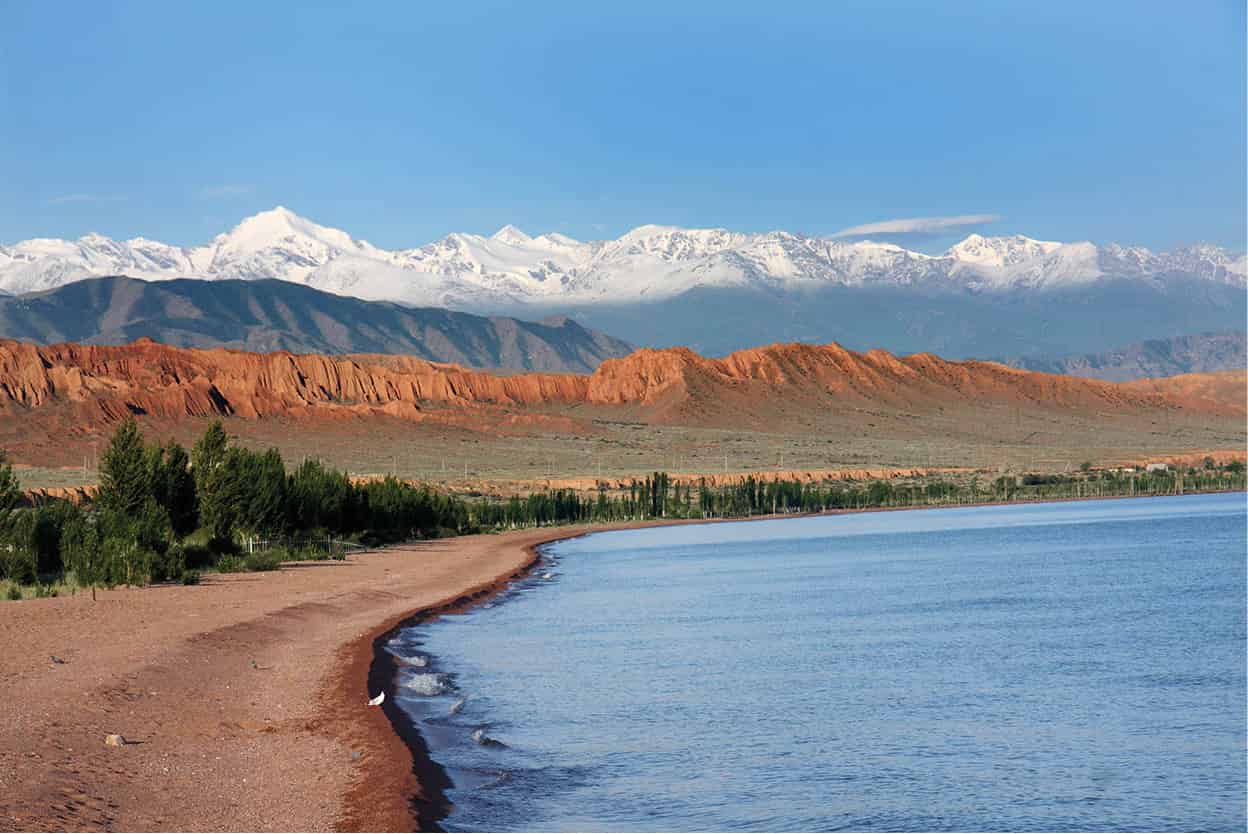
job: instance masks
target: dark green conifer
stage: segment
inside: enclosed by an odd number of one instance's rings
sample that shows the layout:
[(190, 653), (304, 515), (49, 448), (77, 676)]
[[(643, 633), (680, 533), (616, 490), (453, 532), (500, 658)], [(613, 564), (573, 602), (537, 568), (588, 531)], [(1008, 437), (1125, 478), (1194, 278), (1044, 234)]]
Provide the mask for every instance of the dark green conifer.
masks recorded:
[(127, 517), (138, 518), (147, 499), (153, 495), (149, 467), (149, 460), (144, 448), (142, 435), (133, 417), (128, 417), (118, 427), (101, 459), (100, 474), (99, 503), (104, 507)]

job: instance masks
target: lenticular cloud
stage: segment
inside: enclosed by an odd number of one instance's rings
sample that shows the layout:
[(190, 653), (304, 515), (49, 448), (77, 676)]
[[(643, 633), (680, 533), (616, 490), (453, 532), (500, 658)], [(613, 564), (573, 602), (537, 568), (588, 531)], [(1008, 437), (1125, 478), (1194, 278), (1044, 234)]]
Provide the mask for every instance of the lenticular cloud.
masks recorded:
[(866, 224), (847, 228), (833, 234), (832, 238), (845, 238), (884, 234), (931, 234), (952, 231), (966, 227), (996, 222), (1002, 219), (1001, 215), (989, 214), (895, 219)]

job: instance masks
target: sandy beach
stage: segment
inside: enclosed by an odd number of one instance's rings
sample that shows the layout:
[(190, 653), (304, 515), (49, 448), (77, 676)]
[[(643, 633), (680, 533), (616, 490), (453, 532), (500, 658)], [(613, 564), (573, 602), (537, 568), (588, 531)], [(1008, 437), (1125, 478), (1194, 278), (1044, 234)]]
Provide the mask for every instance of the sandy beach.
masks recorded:
[[(204, 576), (201, 585), (102, 590), (94, 603), (89, 593), (0, 605), (0, 830), (419, 830), (432, 826), (444, 811), (440, 770), (421, 755), (424, 744), (391, 699), (381, 708), (366, 708), (367, 698), (390, 685), (394, 669), (378, 645), (404, 622), (464, 607), (506, 586), (530, 566), (543, 543), (608, 529), (745, 520), (727, 518), (555, 527), (414, 543), (351, 557), (350, 561), (288, 563), (276, 572)], [(121, 748), (104, 745), (113, 732), (130, 742)]]
[[(410, 751), (382, 709), (366, 708), (374, 640), (420, 610), (453, 604), (502, 585), (531, 561), (533, 545), (584, 531), (567, 527), (425, 542), (357, 556), (346, 562), (296, 563), (272, 573), (206, 576), (199, 587), (167, 586), (101, 591), (95, 603), (89, 594), (2, 604), (0, 621), (0, 829), (237, 830), (412, 830), (418, 821), (408, 799), (421, 796)], [(103, 743), (110, 732), (134, 742), (117, 749)]]

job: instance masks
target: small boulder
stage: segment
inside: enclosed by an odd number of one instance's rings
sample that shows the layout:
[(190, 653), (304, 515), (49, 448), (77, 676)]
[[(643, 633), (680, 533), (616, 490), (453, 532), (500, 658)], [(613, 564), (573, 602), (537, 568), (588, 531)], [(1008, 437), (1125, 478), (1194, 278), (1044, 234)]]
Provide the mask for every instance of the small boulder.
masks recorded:
[(108, 734), (105, 738), (105, 746), (123, 747), (127, 744), (126, 739), (120, 734)]

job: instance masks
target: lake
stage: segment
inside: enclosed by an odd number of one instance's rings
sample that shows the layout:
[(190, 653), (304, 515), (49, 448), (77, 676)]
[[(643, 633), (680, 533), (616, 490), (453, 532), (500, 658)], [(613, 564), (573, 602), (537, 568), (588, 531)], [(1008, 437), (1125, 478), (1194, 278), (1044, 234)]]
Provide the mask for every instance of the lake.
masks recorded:
[(390, 645), (403, 658), (396, 695), (453, 781), (454, 808), (443, 823), (450, 830), (1245, 830), (1246, 496), (1231, 494), (857, 514), (607, 532), (549, 545), (542, 568), (486, 607), (406, 629)]

